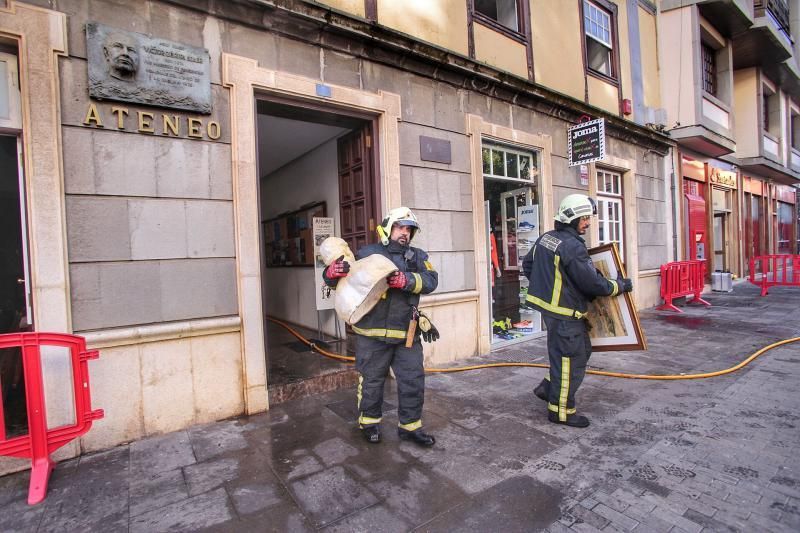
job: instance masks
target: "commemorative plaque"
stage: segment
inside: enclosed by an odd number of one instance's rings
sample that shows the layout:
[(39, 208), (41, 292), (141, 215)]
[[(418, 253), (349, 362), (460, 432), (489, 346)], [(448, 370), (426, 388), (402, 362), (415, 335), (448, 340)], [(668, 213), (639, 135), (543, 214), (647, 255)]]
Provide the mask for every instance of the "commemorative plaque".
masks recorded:
[(94, 22), (86, 24), (89, 93), (92, 98), (113, 100), (194, 111), (206, 114), (211, 114), (210, 58), (207, 50), (134, 32), (125, 31)]

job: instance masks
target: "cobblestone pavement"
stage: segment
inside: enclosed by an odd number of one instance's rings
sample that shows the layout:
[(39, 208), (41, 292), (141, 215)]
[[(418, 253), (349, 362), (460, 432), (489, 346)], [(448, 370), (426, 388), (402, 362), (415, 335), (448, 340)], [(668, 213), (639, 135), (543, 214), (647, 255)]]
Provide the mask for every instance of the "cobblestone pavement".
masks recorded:
[[(592, 427), (582, 430), (548, 424), (544, 405), (530, 392), (545, 370), (517, 368), (428, 376), (425, 410), (426, 428), (437, 436), (437, 445), (428, 451), (398, 440), (393, 428), (396, 416), (394, 388), (388, 389), (383, 442), (376, 446), (363, 442), (355, 428), (354, 391), (339, 391), (279, 405), (265, 414), (220, 422), (145, 440), (57, 465), (46, 502), (36, 507), (26, 506), (27, 472), (0, 478), (0, 531), (130, 530), (305, 531), (548, 531), (552, 532), (613, 531), (800, 531), (800, 399), (796, 385), (800, 372), (800, 342), (774, 349), (737, 373), (706, 380), (644, 381), (588, 376), (578, 396), (578, 410), (591, 418)], [(650, 346), (649, 351), (594, 354), (590, 363), (595, 368), (641, 373), (705, 372), (730, 367), (761, 346), (800, 334), (799, 292), (778, 288), (762, 299), (754, 287), (739, 284), (733, 294), (709, 295), (714, 308), (686, 307), (685, 315), (649, 310), (641, 314)], [(488, 359), (544, 361), (543, 339), (491, 355)]]

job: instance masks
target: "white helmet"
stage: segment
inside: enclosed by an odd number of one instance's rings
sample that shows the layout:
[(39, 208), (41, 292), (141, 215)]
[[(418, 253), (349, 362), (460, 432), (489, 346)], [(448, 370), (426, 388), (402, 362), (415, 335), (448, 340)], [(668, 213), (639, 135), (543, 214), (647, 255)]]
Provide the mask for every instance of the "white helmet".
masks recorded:
[(401, 226), (408, 226), (412, 227), (411, 234), (411, 240), (415, 236), (416, 232), (420, 230), (420, 227), (416, 217), (410, 209), (406, 207), (399, 207), (391, 210), (376, 229), (381, 241), (384, 246), (388, 245), (392, 227), (395, 223)]
[(565, 197), (559, 206), (558, 211), (554, 219), (559, 222), (567, 224), (580, 217), (586, 216), (597, 215), (596, 201), (588, 196), (583, 194), (572, 194)]

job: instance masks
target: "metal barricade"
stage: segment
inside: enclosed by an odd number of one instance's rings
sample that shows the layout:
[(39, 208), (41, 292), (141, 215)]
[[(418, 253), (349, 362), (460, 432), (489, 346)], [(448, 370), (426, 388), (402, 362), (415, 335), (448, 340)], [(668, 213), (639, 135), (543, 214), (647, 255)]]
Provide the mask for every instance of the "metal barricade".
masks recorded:
[[(104, 417), (103, 409), (91, 410), (88, 365), (88, 360), (99, 358), (99, 351), (87, 351), (85, 339), (76, 335), (33, 332), (29, 333), (13, 333), (0, 335), (0, 349), (19, 348), (21, 352), (27, 412), (28, 434), (7, 439), (4, 421), (3, 404), (0, 400), (0, 455), (31, 459), (32, 466), (28, 497), (28, 504), (38, 504), (46, 497), (49, 477), (55, 465), (49, 454), (90, 430), (93, 421)], [(44, 380), (42, 370), (42, 348), (57, 347), (68, 349), (72, 372), (72, 396), (74, 400), (74, 423), (48, 429)]]
[(800, 286), (800, 255), (783, 254), (779, 254), (758, 256), (750, 259), (749, 266), (749, 281), (753, 284), (761, 288), (761, 296), (767, 296), (769, 287), (776, 286)]
[(685, 296), (694, 296), (690, 303), (697, 303), (710, 306), (710, 303), (701, 298), (701, 294), (704, 287), (706, 266), (703, 260), (674, 261), (661, 266), (661, 297), (665, 302), (656, 309), (663, 310), (671, 310), (682, 313), (673, 303), (673, 299)]

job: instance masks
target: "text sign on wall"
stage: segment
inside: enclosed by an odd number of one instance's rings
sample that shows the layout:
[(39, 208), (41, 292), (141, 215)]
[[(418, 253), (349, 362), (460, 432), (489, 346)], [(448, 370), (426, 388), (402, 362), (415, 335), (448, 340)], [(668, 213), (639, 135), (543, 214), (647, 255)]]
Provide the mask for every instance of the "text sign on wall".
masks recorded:
[(89, 93), (92, 98), (131, 102), (200, 112), (206, 114), (211, 113), (210, 57), (207, 50), (163, 39), (153, 38), (147, 35), (118, 29), (94, 22), (86, 24)]
[(335, 291), (326, 290), (322, 281), (322, 273), (326, 267), (319, 250), (321, 243), (329, 237), (334, 236), (334, 218), (328, 217), (313, 217), (312, 222), (312, 232), (314, 255), (314, 286), (319, 287), (316, 292), (315, 301), (317, 310), (332, 309), (334, 308)]
[(736, 177), (736, 173), (731, 171), (726, 171), (713, 167), (709, 167), (709, 179), (712, 183), (730, 188), (736, 188), (737, 183)]
[(605, 158), (605, 138), (604, 119), (598, 119), (581, 123), (568, 129), (568, 147), (569, 167), (601, 160)]

